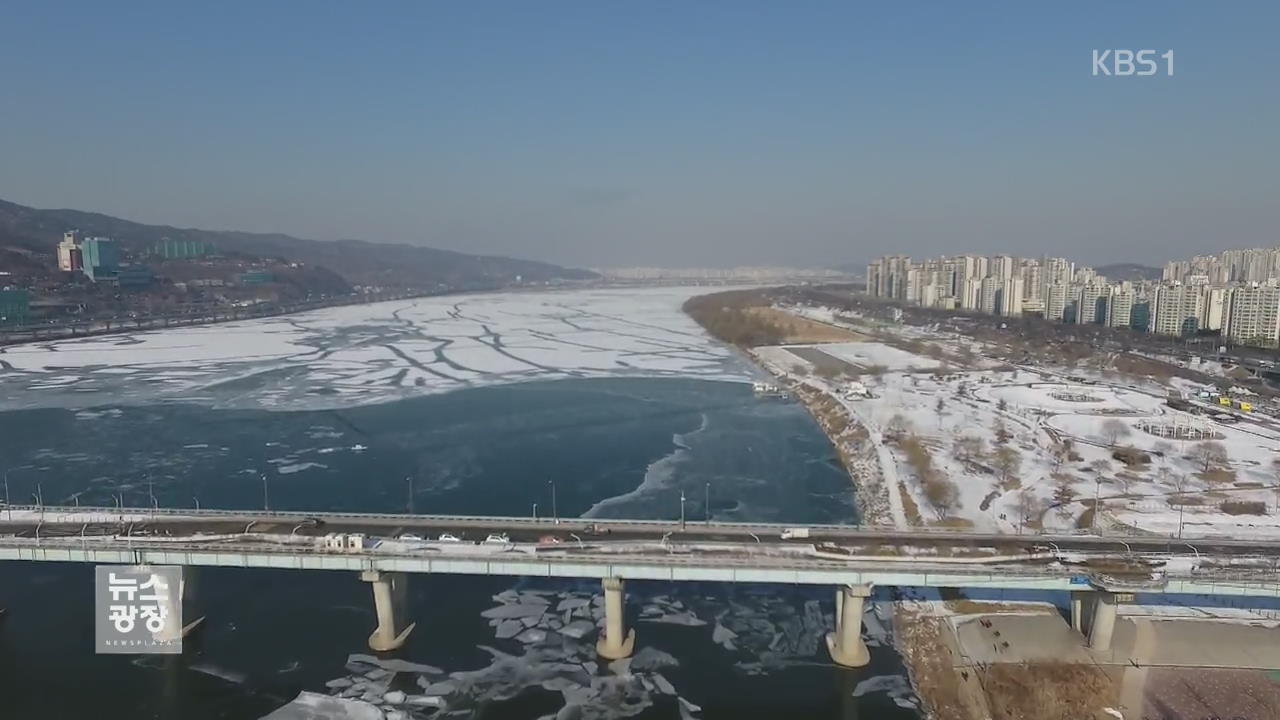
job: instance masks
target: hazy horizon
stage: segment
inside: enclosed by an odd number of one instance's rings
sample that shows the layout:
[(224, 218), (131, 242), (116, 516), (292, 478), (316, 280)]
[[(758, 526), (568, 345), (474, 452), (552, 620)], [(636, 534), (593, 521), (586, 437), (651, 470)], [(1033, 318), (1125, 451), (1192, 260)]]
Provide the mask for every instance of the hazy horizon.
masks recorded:
[[(265, 6), (240, 2), (190, 8), (147, 2), (125, 5), (19, 3), (8, 14), (16, 31), (0, 49), (8, 103), (0, 122), (0, 198), (35, 207), (92, 211), (152, 224), (406, 243), (585, 267), (779, 265), (803, 267), (856, 264), (887, 253), (1060, 255), (1092, 266), (1131, 261), (1148, 265), (1229, 248), (1280, 245), (1280, 182), (1275, 174), (1280, 105), (1274, 73), (1280, 54), (1270, 35), (1280, 15), (1274, 3), (991, 4), (779, 3), (517, 3)], [(1175, 50), (1174, 76), (1094, 77), (1090, 53), (1107, 48)]]

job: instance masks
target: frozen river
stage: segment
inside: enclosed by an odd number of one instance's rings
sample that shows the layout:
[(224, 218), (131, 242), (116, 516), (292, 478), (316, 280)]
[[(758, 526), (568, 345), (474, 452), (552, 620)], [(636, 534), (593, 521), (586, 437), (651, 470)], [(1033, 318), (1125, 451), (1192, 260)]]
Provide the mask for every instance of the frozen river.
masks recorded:
[[(243, 324), (15, 348), (3, 353), (1, 447), (15, 501), (38, 491), (49, 501), (109, 504), (116, 493), (133, 505), (191, 506), (260, 507), (262, 474), (268, 478), (272, 507), (525, 515), (549, 512), (554, 480), (560, 514), (676, 518), (683, 490), (689, 518), (839, 522), (855, 520), (848, 479), (826, 439), (799, 405), (754, 397), (746, 383), (753, 371), (736, 353), (707, 339), (678, 309), (693, 289), (472, 296), (333, 310)], [(458, 718), (622, 717), (679, 718), (697, 704), (701, 718), (843, 717), (916, 718), (898, 658), (878, 634), (870, 668), (853, 672), (830, 667), (820, 636), (830, 622), (833, 594), (820, 589), (632, 583), (628, 591), (639, 643), (662, 667), (624, 679), (593, 659), (593, 634), (563, 638), (545, 618), (529, 632), (512, 633), (491, 609), (539, 593), (557, 603), (591, 597), (591, 585), (494, 578), (415, 577), (411, 585), (412, 614), (419, 624), (402, 656), (456, 676), (445, 699)], [(179, 660), (96, 656), (91, 653), (90, 568), (47, 565), (0, 565), (0, 605), (11, 612), (0, 636), (0, 716), (56, 718), (258, 718), (304, 689), (327, 693), (326, 682), (349, 679), (348, 654), (363, 652), (373, 619), (368, 587), (346, 574), (208, 569), (199, 580), (208, 620), (195, 649)]]
[(0, 392), (8, 407), (61, 405), (66, 406), (175, 399), (222, 407), (255, 407), (271, 409), (339, 408), (467, 388), (536, 380), (627, 376), (749, 380), (750, 368), (729, 349), (713, 341), (679, 309), (684, 300), (705, 290), (697, 288), (654, 288), (449, 296), (335, 308), (294, 315), (200, 327), (96, 337), (0, 348)]

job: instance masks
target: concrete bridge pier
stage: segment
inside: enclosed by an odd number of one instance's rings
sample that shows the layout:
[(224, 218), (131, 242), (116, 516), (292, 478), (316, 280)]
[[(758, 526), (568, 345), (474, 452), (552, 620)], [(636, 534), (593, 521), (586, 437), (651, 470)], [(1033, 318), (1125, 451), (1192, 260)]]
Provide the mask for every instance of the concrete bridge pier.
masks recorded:
[(1087, 627), (1088, 613), (1091, 608), (1089, 605), (1090, 596), (1094, 594), (1092, 591), (1077, 591), (1070, 592), (1071, 627), (1082, 635), (1086, 634)]
[(623, 579), (615, 577), (603, 578), (602, 582), (605, 598), (605, 629), (597, 643), (597, 652), (603, 658), (613, 660), (629, 657), (633, 651), (635, 640), (635, 631), (625, 629), (625, 604)]
[(371, 582), (378, 625), (369, 638), (369, 645), (372, 650), (382, 652), (398, 649), (403, 645), (417, 623), (402, 624), (406, 621), (407, 576), (402, 573), (393, 573), (374, 570), (361, 571), (361, 581)]
[(1117, 617), (1117, 598), (1114, 593), (1106, 592), (1097, 592), (1095, 596), (1092, 620), (1088, 640), (1090, 649), (1103, 651), (1110, 650), (1113, 632)]
[(859, 586), (845, 585), (838, 590), (836, 600), (835, 632), (826, 635), (826, 641), (831, 657), (837, 664), (847, 667), (864, 667), (869, 661), (869, 652), (862, 639), (861, 634), (864, 599), (870, 595), (871, 587), (864, 585)]
[(182, 628), (168, 627), (159, 634), (162, 639), (169, 640), (185, 639), (203, 623), (205, 618), (200, 609), (198, 587), (199, 569), (191, 566), (183, 566), (177, 601), (181, 608)]
[(182, 637), (185, 638), (189, 635), (204, 622), (205, 618), (200, 600), (199, 585), (200, 570), (196, 567), (184, 566), (182, 572), (182, 581), (180, 587), (180, 593), (182, 605), (182, 616), (183, 620)]

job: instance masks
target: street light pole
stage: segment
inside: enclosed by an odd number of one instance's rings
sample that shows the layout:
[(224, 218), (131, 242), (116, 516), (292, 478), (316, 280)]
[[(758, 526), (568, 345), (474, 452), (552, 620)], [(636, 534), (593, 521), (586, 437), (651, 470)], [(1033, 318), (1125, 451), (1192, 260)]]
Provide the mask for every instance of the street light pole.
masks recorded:
[(5, 504), (8, 516), (8, 520), (12, 522), (12, 507), (10, 501), (10, 497), (8, 477), (9, 471), (6, 469), (4, 473), (4, 482)]
[(536, 522), (538, 519), (537, 509), (538, 507), (538, 503), (534, 502), (532, 505), (532, 519)]
[(413, 476), (406, 476), (406, 480), (408, 484), (408, 501), (407, 505), (409, 514), (414, 514), (414, 480)]
[(264, 473), (260, 475), (263, 485), (263, 489), (264, 511), (269, 511), (269, 501), (268, 482), (266, 474)]
[(709, 526), (711, 519), (711, 509), (709, 500), (711, 483), (709, 481), (705, 483), (704, 507), (705, 523)]
[(1096, 478), (1095, 503), (1093, 507), (1093, 514), (1091, 520), (1091, 529), (1094, 534), (1097, 534), (1097, 523), (1099, 511), (1100, 495), (1100, 489), (1102, 481), (1100, 475)]
[(681, 531), (684, 531), (686, 526), (685, 509), (686, 496), (683, 488), (680, 493), (680, 523)]
[(558, 524), (559, 522), (558, 510), (555, 481), (553, 479), (548, 481), (551, 490), (551, 494), (553, 517), (553, 521)]

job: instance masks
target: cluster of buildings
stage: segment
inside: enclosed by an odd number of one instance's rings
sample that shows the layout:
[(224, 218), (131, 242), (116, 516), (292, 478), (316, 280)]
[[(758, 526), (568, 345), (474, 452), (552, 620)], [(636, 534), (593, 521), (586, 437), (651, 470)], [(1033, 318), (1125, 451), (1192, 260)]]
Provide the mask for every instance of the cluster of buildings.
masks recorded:
[(804, 279), (833, 281), (848, 278), (848, 274), (840, 271), (822, 268), (801, 268), (766, 266), (742, 266), (730, 268), (710, 268), (694, 267), (678, 268), (656, 267), (633, 267), (595, 268), (594, 271), (609, 279), (629, 281), (748, 282), (768, 282)]
[(1165, 335), (1186, 335), (1215, 331), (1234, 343), (1268, 347), (1280, 345), (1280, 249), (1229, 251), (1217, 256), (1168, 263), (1162, 281), (1112, 282), (1092, 269), (1059, 257), (1029, 258), (967, 255), (915, 261), (904, 255), (885, 256), (867, 266), (867, 294), (936, 309), (972, 311), (1011, 317), (1034, 316), (1061, 322), (1106, 325)]
[(94, 283), (108, 283), (123, 287), (147, 287), (153, 280), (153, 274), (146, 265), (123, 262), (121, 249), (114, 239), (103, 237), (85, 237), (77, 230), (64, 232), (63, 239), (57, 247), (58, 267), (65, 272), (81, 272)]

